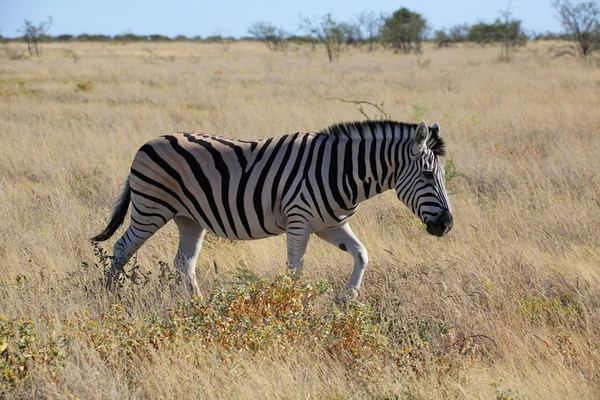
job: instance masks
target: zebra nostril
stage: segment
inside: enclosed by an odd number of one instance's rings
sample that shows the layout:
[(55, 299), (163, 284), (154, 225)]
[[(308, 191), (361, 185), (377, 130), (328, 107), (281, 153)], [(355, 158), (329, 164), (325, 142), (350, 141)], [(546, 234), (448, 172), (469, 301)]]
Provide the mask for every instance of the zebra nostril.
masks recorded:
[(452, 216), (449, 210), (447, 209), (443, 209), (438, 216), (439, 220), (445, 222), (452, 219)]

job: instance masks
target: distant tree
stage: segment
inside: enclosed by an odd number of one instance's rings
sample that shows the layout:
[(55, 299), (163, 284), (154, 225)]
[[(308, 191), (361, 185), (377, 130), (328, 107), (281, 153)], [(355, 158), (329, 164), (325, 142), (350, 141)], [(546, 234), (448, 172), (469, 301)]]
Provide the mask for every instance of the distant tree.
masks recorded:
[(185, 41), (190, 40), (184, 35), (178, 35), (176, 36), (175, 36), (174, 40), (177, 41)]
[(63, 34), (55, 37), (56, 40), (64, 42), (68, 41), (72, 41), (74, 38), (74, 36), (69, 34)]
[(355, 30), (359, 43), (367, 43), (367, 51), (374, 51), (379, 38), (379, 34), (383, 23), (383, 18), (377, 15), (373, 12), (367, 13), (366, 11), (356, 15)]
[(317, 38), (307, 35), (292, 35), (287, 38), (288, 42), (292, 42), (306, 44), (312, 44), (313, 46), (318, 43), (320, 42)]
[(148, 41), (148, 36), (142, 35), (137, 35), (130, 32), (127, 32), (122, 34), (114, 36), (114, 40), (116, 41), (129, 42)]
[(596, 1), (581, 1), (575, 4), (568, 0), (555, 0), (552, 5), (557, 12), (558, 17), (566, 32), (574, 38), (575, 42), (575, 46), (561, 46), (558, 50), (557, 56), (564, 53), (573, 55), (578, 54), (585, 57), (600, 49), (600, 7)]
[(427, 29), (426, 21), (419, 13), (413, 12), (403, 7), (395, 12), (389, 17), (385, 19), (381, 32), (381, 39), (385, 42), (390, 43), (395, 53), (397, 53), (401, 50), (405, 55), (413, 51), (421, 52), (421, 43), (425, 37)]
[(278, 51), (285, 50), (287, 46), (287, 38), (289, 35), (281, 28), (277, 27), (271, 23), (267, 22), (254, 22), (247, 31), (256, 39), (264, 43), (272, 51)]
[(467, 41), (468, 35), (470, 30), (470, 26), (469, 25), (465, 23), (466, 24), (461, 24), (453, 26), (449, 31), (449, 35), (450, 39), (451, 40), (456, 43), (459, 42), (463, 42)]
[(300, 28), (305, 31), (308, 35), (315, 37), (321, 43), (325, 46), (327, 52), (328, 58), (330, 62), (338, 62), (340, 54), (344, 47), (347, 43), (351, 28), (348, 24), (335, 21), (330, 13), (319, 18), (315, 17), (311, 18), (307, 17), (301, 17), (301, 23)]
[(521, 27), (521, 21), (512, 19), (511, 1), (509, 1), (505, 10), (501, 11), (501, 17), (496, 21), (499, 22), (500, 28), (499, 30), (503, 36), (502, 41), (501, 59), (505, 61), (510, 62), (511, 51), (518, 45), (527, 40), (527, 37), (524, 33)]
[(555, 40), (570, 41), (574, 40), (573, 35), (566, 33), (560, 33), (547, 31), (545, 32), (536, 32), (531, 35), (534, 41), (535, 40)]
[(24, 21), (24, 25), (18, 30), (24, 33), (23, 38), (27, 42), (28, 49), (30, 56), (39, 56), (42, 52), (42, 48), (41, 44), (48, 36), (48, 32), (52, 24), (53, 20), (51, 16), (48, 16), (46, 21), (42, 21), (36, 26), (31, 21), (27, 20)]
[(434, 32), (434, 37), (433, 39), (436, 44), (437, 48), (446, 47), (451, 47), (454, 43), (450, 38), (449, 34), (447, 33), (446, 29), (442, 29)]
[(218, 43), (220, 46), (223, 52), (228, 52), (230, 45), (236, 39), (232, 37), (224, 35), (224, 30), (221, 28), (216, 28), (213, 34), (204, 40), (208, 42)]
[(521, 21), (517, 20), (508, 20), (508, 22), (497, 19), (492, 23), (487, 23), (481, 22), (474, 25), (470, 29), (467, 37), (469, 41), (482, 45), (497, 43), (505, 43), (508, 37), (509, 44), (512, 46), (523, 45), (527, 42), (527, 37), (524, 33), (521, 27)]
[(83, 33), (85, 34), (78, 35), (76, 38), (77, 41), (93, 42), (106, 41), (110, 41), (114, 39), (111, 36), (99, 34), (91, 34)]
[(148, 38), (152, 41), (172, 41), (170, 40), (172, 39), (167, 36), (159, 34), (153, 34), (148, 36)]
[(500, 23), (493, 23), (493, 24), (482, 22), (473, 25), (470, 30), (468, 36), (468, 40), (475, 43), (482, 45), (490, 44), (499, 42), (502, 38)]
[(468, 40), (469, 32), (471, 28), (468, 24), (459, 24), (461, 25), (456, 25), (449, 29), (445, 29), (439, 30), (434, 33), (434, 41), (437, 45), (437, 47), (450, 47), (457, 43), (465, 42)]

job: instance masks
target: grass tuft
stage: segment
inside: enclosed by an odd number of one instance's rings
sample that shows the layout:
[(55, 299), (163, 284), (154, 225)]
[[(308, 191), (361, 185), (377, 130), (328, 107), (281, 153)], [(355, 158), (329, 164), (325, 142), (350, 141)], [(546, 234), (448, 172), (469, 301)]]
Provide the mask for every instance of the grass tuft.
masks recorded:
[(91, 92), (94, 88), (95, 87), (92, 81), (88, 80), (76, 84), (76, 87), (78, 91), (87, 92)]

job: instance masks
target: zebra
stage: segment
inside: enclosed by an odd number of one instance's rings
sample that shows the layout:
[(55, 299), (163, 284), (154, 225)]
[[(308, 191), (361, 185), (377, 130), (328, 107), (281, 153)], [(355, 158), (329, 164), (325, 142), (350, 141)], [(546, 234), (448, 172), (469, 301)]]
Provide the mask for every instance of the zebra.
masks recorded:
[(137, 152), (120, 196), (117, 200), (106, 228), (91, 240), (98, 242), (108, 240), (123, 223), (131, 202), (130, 226), (115, 244), (109, 278), (118, 276), (132, 255), (157, 231), (172, 219), (177, 226), (180, 236), (174, 266), (183, 276), (192, 295), (201, 296), (196, 277), (196, 262), (206, 232), (233, 240), (250, 240), (285, 234), (287, 239), (287, 267), (298, 277), (302, 272), (305, 254), (311, 233), (353, 256), (354, 266), (346, 288), (350, 294), (357, 296), (368, 261), (367, 251), (351, 230), (349, 220), (357, 211), (359, 203), (394, 187), (397, 197), (425, 224), (427, 233), (441, 238), (453, 228), (453, 217), (445, 186), (445, 170), (440, 157), (445, 156), (445, 145), (437, 123), (430, 127), (424, 122), (413, 124), (386, 120), (338, 123), (318, 132), (301, 132), (258, 140), (244, 140), (193, 132), (182, 132), (161, 136), (146, 143)]

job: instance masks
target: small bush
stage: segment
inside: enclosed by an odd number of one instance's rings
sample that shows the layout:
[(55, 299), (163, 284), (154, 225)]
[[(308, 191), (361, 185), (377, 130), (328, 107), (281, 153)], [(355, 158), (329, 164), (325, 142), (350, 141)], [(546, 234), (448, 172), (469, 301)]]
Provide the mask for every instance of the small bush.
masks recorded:
[(78, 63), (80, 59), (80, 57), (74, 50), (70, 49), (67, 49), (63, 51), (63, 55), (65, 58), (72, 59), (74, 63)]
[(430, 67), (431, 65), (431, 59), (429, 58), (423, 57), (419, 57), (417, 61), (418, 67), (421, 69), (426, 69)]
[(520, 398), (519, 394), (517, 390), (513, 390), (512, 388), (504, 389), (501, 384), (502, 380), (500, 379), (499, 381), (495, 381), (491, 382), (491, 386), (495, 389), (495, 400), (516, 400)]
[(78, 91), (87, 92), (91, 92), (94, 88), (94, 83), (89, 80), (82, 82), (76, 84), (76, 88)]
[(519, 301), (520, 309), (520, 313), (532, 322), (538, 324), (561, 325), (565, 325), (573, 327), (579, 324), (582, 318), (582, 307), (574, 296), (570, 294), (554, 295), (548, 297), (542, 296), (530, 296)]
[(46, 340), (42, 342), (38, 340), (38, 334), (34, 321), (27, 316), (19, 319), (8, 318), (4, 315), (0, 315), (0, 389), (20, 386), (27, 378), (31, 368), (41, 368), (47, 370), (53, 377), (65, 361), (64, 348), (71, 339), (67, 336), (62, 336)]
[(412, 106), (414, 114), (414, 120), (417, 121), (421, 121), (425, 119), (426, 109), (426, 108), (425, 104), (421, 103), (413, 103)]
[(456, 167), (453, 161), (451, 160), (447, 160), (445, 166), (444, 165), (445, 175), (445, 184), (448, 185), (458, 174)]
[(16, 47), (4, 46), (3, 49), (7, 57), (11, 60), (20, 60), (26, 58), (26, 56), (24, 52), (18, 48)]

